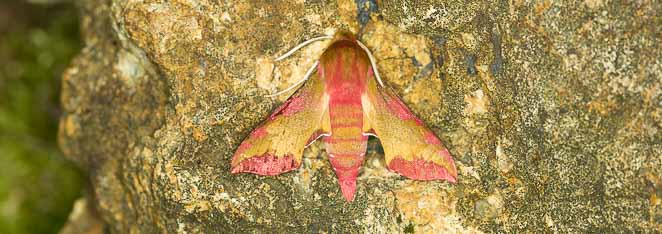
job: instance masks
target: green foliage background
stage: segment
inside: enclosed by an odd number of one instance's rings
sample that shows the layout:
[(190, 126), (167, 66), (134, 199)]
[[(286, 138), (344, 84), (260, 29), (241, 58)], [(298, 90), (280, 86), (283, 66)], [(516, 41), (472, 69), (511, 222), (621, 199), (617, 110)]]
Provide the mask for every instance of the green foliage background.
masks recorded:
[(73, 5), (69, 3), (32, 4), (22, 1), (1, 1), (0, 6), (0, 233), (56, 233), (66, 221), (74, 200), (82, 195), (83, 176), (72, 163), (64, 159), (57, 147), (56, 138), (59, 113), (59, 90), (62, 72), (80, 47), (77, 12)]

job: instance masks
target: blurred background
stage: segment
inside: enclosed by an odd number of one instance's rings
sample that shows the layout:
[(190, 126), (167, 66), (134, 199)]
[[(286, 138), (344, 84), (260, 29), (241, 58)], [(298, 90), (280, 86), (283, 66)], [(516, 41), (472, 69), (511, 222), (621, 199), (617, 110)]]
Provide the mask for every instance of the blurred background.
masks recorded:
[(57, 233), (66, 221), (75, 199), (82, 196), (84, 179), (83, 174), (76, 166), (64, 158), (58, 148), (56, 141), (58, 118), (60, 114), (59, 93), (62, 72), (81, 47), (78, 29), (78, 15), (75, 6), (70, 1), (36, 0), (31, 1), (17, 0), (1, 0), (0, 5), (0, 233)]

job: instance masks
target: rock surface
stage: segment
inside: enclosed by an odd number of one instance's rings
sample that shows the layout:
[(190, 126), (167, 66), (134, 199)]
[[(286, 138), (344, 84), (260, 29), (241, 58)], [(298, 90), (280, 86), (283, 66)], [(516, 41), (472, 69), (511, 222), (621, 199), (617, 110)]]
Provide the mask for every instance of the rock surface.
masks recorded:
[[(64, 74), (62, 101), (65, 110), (60, 127), (60, 144), (66, 155), (88, 169), (97, 209), (110, 230), (119, 233), (183, 232), (213, 233), (232, 228), (238, 232), (261, 230), (308, 232), (529, 232), (662, 232), (662, 69), (660, 39), (662, 5), (651, 0), (620, 4), (598, 0), (562, 3), (546, 1), (501, 1), (493, 3), (454, 1), (290, 1), (274, 4), (269, 1), (222, 1), (196, 0), (152, 1), (88, 0), (80, 3), (85, 47)], [(324, 42), (316, 43), (280, 63), (272, 59), (305, 40), (323, 34), (330, 35), (339, 30), (354, 31), (373, 52), (384, 80), (427, 125), (440, 136), (456, 159), (460, 176), (457, 183), (409, 181), (385, 170), (378, 142), (373, 139), (357, 187), (357, 197), (353, 203), (344, 202), (321, 144), (314, 144), (306, 150), (302, 169), (276, 177), (230, 174), (230, 157), (243, 138), (283, 100), (264, 97), (297, 82), (326, 46)]]

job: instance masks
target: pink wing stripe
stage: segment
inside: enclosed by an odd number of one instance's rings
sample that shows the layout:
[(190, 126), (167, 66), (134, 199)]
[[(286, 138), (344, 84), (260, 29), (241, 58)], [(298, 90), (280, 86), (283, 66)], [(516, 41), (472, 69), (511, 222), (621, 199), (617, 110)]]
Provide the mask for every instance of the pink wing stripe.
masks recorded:
[(238, 165), (231, 170), (233, 174), (246, 172), (251, 173), (262, 175), (267, 175), (271, 176), (280, 174), (294, 169), (299, 167), (299, 166), (291, 155), (287, 155), (283, 157), (277, 157), (271, 154), (267, 153), (261, 156), (256, 156), (248, 158), (243, 161)]
[[(416, 159), (412, 161), (408, 161), (401, 158), (403, 157), (395, 157), (388, 165), (390, 169), (404, 176), (417, 180), (432, 180), (443, 179), (447, 180), (452, 183), (456, 183), (456, 178), (452, 175), (442, 166), (430, 161), (426, 161), (421, 159)], [(450, 157), (450, 155), (447, 150), (439, 151), (439, 156), (443, 157), (451, 164), (452, 168), (455, 168), (454, 161)]]

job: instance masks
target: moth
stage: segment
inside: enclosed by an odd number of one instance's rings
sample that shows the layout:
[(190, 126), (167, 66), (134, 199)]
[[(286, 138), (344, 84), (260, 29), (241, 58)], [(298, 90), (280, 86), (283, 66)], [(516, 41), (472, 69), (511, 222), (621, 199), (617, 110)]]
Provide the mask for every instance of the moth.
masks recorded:
[[(317, 39), (330, 39), (334, 40), (300, 82), (307, 81), (289, 99), (278, 108), (240, 144), (232, 159), (231, 166), (231, 173), (250, 173), (273, 176), (296, 169), (301, 165), (304, 148), (320, 138), (324, 143), (329, 160), (337, 177), (343, 197), (349, 202), (353, 201), (356, 188), (356, 180), (365, 155), (369, 136), (376, 136), (382, 144), (388, 169), (413, 180), (445, 180), (455, 184), (457, 173), (453, 158), (439, 139), (420, 119), (416, 117), (394, 93), (383, 85), (375, 64), (375, 59), (367, 48), (350, 33), (342, 32), (333, 37), (322, 37)], [(291, 51), (286, 56), (313, 40), (309, 40)]]

